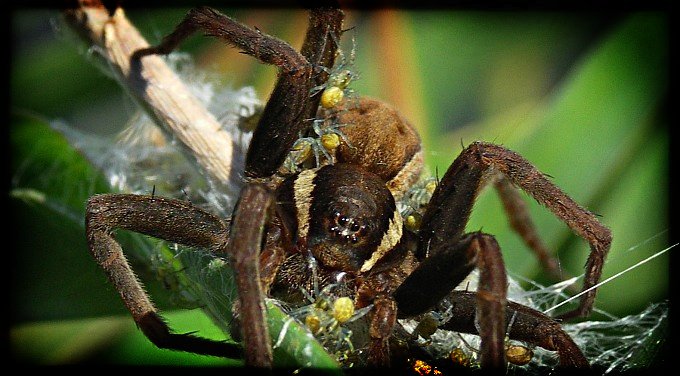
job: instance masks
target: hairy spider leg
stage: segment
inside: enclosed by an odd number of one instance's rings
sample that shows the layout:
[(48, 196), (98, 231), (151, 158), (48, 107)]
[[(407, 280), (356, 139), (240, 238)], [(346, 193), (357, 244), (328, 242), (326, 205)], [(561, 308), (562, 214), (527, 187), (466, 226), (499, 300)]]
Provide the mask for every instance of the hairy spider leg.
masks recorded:
[(312, 125), (308, 119), (313, 118), (317, 110), (320, 96), (309, 96), (310, 89), (324, 82), (329, 76), (322, 70), (319, 74), (315, 70), (314, 66), (332, 67), (337, 46), (326, 36), (340, 34), (343, 17), (342, 11), (335, 9), (314, 9), (310, 14), (310, 22), (301, 52), (297, 51), (284, 41), (242, 24), (213, 9), (206, 7), (200, 7), (191, 10), (179, 25), (156, 46), (137, 51), (132, 57), (137, 58), (150, 54), (167, 54), (174, 50), (182, 41), (197, 31), (202, 30), (208, 35), (219, 39), (266, 64), (275, 65), (279, 70), (278, 80), (262, 113), (246, 156), (246, 176), (253, 178), (263, 178), (273, 175), (283, 162), (288, 152), (300, 133), (304, 133)]
[(217, 252), (223, 250), (227, 244), (228, 228), (226, 223), (217, 217), (184, 201), (153, 196), (146, 196), (126, 194), (104, 194), (91, 197), (88, 201), (86, 215), (86, 232), (90, 252), (116, 289), (140, 329), (150, 341), (160, 348), (238, 359), (243, 357), (241, 344), (212, 340), (188, 334), (173, 333), (161, 316), (128, 263), (121, 247), (112, 234), (117, 228), (131, 231), (191, 247), (200, 247)]
[[(561, 269), (558, 261), (550, 251), (541, 238), (531, 217), (525, 200), (520, 196), (516, 187), (503, 175), (499, 173), (499, 177), (494, 186), (500, 198), (509, 220), (511, 228), (521, 237), (524, 242), (535, 254), (540, 263), (550, 276), (557, 281), (561, 281), (572, 277), (568, 272)], [(575, 288), (573, 293), (578, 293)]]
[(449, 242), (437, 244), (438, 249), (434, 251), (410, 274), (393, 294), (398, 306), (399, 317), (411, 317), (431, 309), (444, 298), (477, 267), (480, 271), (479, 284), (475, 306), (482, 344), (481, 349), (481, 365), (486, 368), (505, 368), (504, 346), (505, 332), (505, 320), (504, 309), (506, 305), (507, 277), (499, 246), (493, 236), (479, 232), (466, 234), (461, 238), (450, 238)]
[(263, 186), (255, 184), (248, 184), (243, 188), (232, 219), (229, 240), (226, 251), (230, 258), (235, 274), (235, 279), (239, 294), (239, 306), (240, 324), (244, 343), (246, 364), (250, 366), (264, 367), (271, 368), (273, 359), (271, 342), (266, 322), (266, 309), (264, 299), (265, 295), (261, 283), (260, 257), (262, 242), (264, 238), (266, 225), (273, 216), (274, 208), (274, 199), (271, 193)]
[(368, 349), (368, 362), (373, 367), (386, 367), (390, 366), (391, 359), (389, 349), (389, 339), (397, 322), (397, 302), (391, 297), (384, 296), (378, 298), (373, 301), (374, 305), (369, 325), (369, 331), (370, 343)]
[[(551, 351), (557, 351), (561, 367), (589, 368), (589, 364), (582, 352), (571, 338), (562, 328), (558, 321), (536, 310), (514, 302), (508, 301), (505, 310), (505, 322), (513, 322), (507, 333), (509, 338), (537, 345)], [(455, 320), (450, 320), (441, 326), (441, 329), (474, 334), (478, 333), (476, 323), (477, 314), (475, 304), (478, 298), (476, 293), (457, 289), (450, 294), (449, 299), (452, 305), (451, 313)]]
[[(459, 238), (463, 233), (476, 197), (489, 179), (500, 173), (513, 184), (528, 193), (565, 223), (575, 233), (587, 241), (591, 249), (585, 267), (583, 291), (587, 290), (594, 286), (600, 279), (605, 258), (609, 250), (611, 242), (611, 231), (599, 222), (595, 215), (580, 206), (525, 159), (520, 155), (501, 146), (483, 142), (474, 142), (456, 158), (443, 177), (434, 193), (422, 220), (422, 225), (418, 235), (419, 239), (418, 250), (419, 258), (438, 251), (440, 245), (450, 242), (452, 238)], [(588, 315), (592, 309), (596, 293), (594, 288), (583, 295), (577, 308), (561, 315), (560, 318), (582, 317)]]

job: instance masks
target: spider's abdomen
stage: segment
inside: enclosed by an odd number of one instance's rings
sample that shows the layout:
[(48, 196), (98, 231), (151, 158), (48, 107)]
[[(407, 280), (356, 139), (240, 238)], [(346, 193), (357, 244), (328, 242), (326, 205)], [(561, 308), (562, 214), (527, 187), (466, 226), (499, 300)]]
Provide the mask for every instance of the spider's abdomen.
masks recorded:
[(394, 199), (380, 177), (353, 165), (340, 163), (315, 169), (306, 170), (286, 180), (279, 188), (277, 196), (282, 212), (282, 216), (294, 235), (296, 244), (302, 249), (308, 249), (321, 265), (331, 269), (356, 272), (367, 272), (400, 241), (402, 234), (402, 226), (401, 217), (397, 211)]
[(336, 156), (339, 162), (356, 165), (379, 176), (385, 181), (388, 188), (397, 200), (419, 178), (423, 164), (420, 137), (415, 129), (396, 109), (381, 101), (364, 97), (356, 101), (348, 101), (338, 110), (338, 122), (345, 125), (341, 128), (346, 142), (341, 144), (337, 149)]

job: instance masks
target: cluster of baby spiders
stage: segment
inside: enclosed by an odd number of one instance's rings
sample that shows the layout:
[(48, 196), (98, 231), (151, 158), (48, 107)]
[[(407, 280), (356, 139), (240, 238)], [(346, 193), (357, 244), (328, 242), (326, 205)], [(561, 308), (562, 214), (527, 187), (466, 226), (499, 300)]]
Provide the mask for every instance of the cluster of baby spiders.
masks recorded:
[[(360, 76), (354, 71), (355, 51), (355, 40), (352, 36), (352, 46), (348, 58), (343, 52), (336, 37), (331, 36), (338, 47), (336, 53), (335, 64), (332, 69), (320, 67), (329, 77), (327, 82), (312, 88), (309, 93), (310, 97), (321, 93), (317, 116), (312, 122), (312, 134), (302, 135), (296, 140), (278, 172), (284, 175), (294, 174), (304, 170), (318, 167), (336, 162), (335, 151), (343, 141), (348, 147), (352, 145), (341, 129), (349, 124), (340, 122), (338, 114), (356, 105), (356, 95), (350, 84)], [(336, 360), (345, 367), (352, 367), (359, 361), (361, 350), (355, 349), (353, 337), (352, 323), (364, 317), (373, 306), (369, 306), (356, 310), (352, 299), (346, 296), (339, 296), (335, 291), (338, 284), (329, 284), (320, 290), (317, 283), (311, 291), (301, 290), (309, 304), (288, 311), (288, 315), (297, 320), (306, 327), (309, 331)], [(316, 266), (312, 265), (310, 269), (316, 272)], [(344, 108), (338, 107), (342, 103)], [(317, 280), (316, 275), (312, 279)]]
[[(410, 346), (409, 351), (413, 352), (413, 344), (418, 347), (416, 353), (408, 358), (409, 371), (416, 375), (437, 375), (448, 374), (457, 370), (475, 370), (481, 368), (480, 355), (481, 354), (478, 339), (468, 334), (438, 330), (453, 318), (453, 306), (446, 298), (432, 310), (419, 316), (417, 320), (404, 320), (403, 324), (408, 334)], [(531, 346), (520, 341), (512, 340), (506, 335), (503, 350), (506, 359), (511, 367), (520, 367), (528, 365), (535, 359), (534, 353)]]
[[(372, 305), (356, 310), (353, 302), (349, 297), (337, 295), (336, 291), (342, 281), (337, 283), (330, 284), (320, 290), (316, 283), (312, 291), (301, 291), (309, 303), (289, 310), (287, 314), (305, 326), (309, 331), (336, 360), (345, 367), (351, 367), (361, 363), (361, 349), (356, 348), (355, 343), (362, 341), (353, 337), (352, 324), (366, 315), (371, 309)], [(414, 232), (419, 231), (422, 215), (439, 181), (434, 177), (424, 177), (410, 188), (398, 203), (398, 210), (403, 218), (405, 227)], [(435, 353), (428, 348), (434, 343), (433, 335), (438, 327), (450, 319), (451, 311), (444, 308), (441, 312), (434, 310), (421, 316), (411, 334), (414, 343), (427, 353)], [(443, 368), (465, 368), (470, 369), (479, 368), (479, 350), (460, 337), (460, 341), (465, 347), (454, 346), (446, 356), (437, 358), (438, 364), (446, 364)], [(510, 364), (525, 365), (531, 360), (531, 350), (526, 347), (506, 340), (506, 356)], [(410, 370), (419, 375), (437, 375), (442, 374), (437, 365), (431, 364), (425, 360), (415, 357), (409, 358)], [(310, 268), (314, 274), (317, 267), (313, 264)], [(317, 280), (316, 274), (312, 279)], [(311, 263), (316, 264), (312, 258)]]
[(361, 351), (355, 348), (352, 327), (354, 322), (364, 317), (370, 310), (372, 306), (356, 309), (351, 298), (344, 296), (340, 296), (334, 291), (338, 284), (330, 284), (320, 290), (315, 285), (315, 291), (302, 291), (309, 303), (288, 312), (288, 315), (302, 323), (330, 354), (344, 367), (353, 367), (359, 360)]
[[(346, 111), (350, 107), (355, 107), (357, 98), (354, 91), (349, 85), (359, 77), (354, 69), (355, 53), (355, 41), (353, 36), (351, 50), (348, 58), (339, 46), (339, 42), (334, 35), (333, 40), (338, 46), (335, 59), (336, 63), (333, 68), (320, 67), (318, 68), (328, 74), (329, 78), (325, 83), (311, 88), (309, 94), (311, 98), (321, 92), (319, 107), (316, 118), (312, 122), (312, 132), (308, 135), (302, 135), (296, 140), (279, 171), (282, 175), (288, 175), (296, 173), (304, 169), (314, 168), (327, 164), (332, 164), (336, 162), (334, 152), (343, 142), (351, 146), (350, 142), (341, 129), (347, 125), (339, 121), (339, 113)], [(344, 107), (338, 108), (342, 102)]]

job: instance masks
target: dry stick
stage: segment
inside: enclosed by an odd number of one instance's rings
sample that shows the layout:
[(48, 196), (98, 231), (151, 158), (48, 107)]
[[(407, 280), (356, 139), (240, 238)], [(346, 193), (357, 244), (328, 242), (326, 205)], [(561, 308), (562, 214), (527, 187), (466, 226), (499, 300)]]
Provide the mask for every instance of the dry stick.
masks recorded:
[(222, 129), (218, 121), (188, 89), (160, 56), (146, 56), (138, 60), (131, 60), (131, 55), (137, 50), (150, 46), (126, 17), (123, 11), (120, 7), (110, 16), (108, 10), (96, 1), (82, 1), (80, 8), (64, 11), (67, 22), (90, 44), (101, 50), (104, 57), (121, 84), (155, 122), (171, 139), (176, 138), (189, 154), (194, 156), (199, 164), (209, 176), (219, 182), (227, 183), (236, 178), (231, 169), (235, 148), (230, 134)]

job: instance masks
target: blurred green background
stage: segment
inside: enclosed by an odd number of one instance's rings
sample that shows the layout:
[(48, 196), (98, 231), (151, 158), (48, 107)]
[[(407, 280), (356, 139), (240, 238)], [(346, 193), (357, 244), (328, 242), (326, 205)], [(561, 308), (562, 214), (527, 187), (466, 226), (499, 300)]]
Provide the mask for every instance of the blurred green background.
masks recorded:
[[(604, 271), (604, 279), (669, 246), (668, 221), (668, 35), (669, 19), (665, 13), (649, 12), (627, 14), (527, 12), (419, 11), (384, 10), (379, 12), (348, 12), (345, 27), (353, 27), (354, 45), (345, 37), (343, 51), (357, 50), (353, 68), (361, 76), (352, 86), (359, 94), (378, 97), (398, 107), (421, 131), (429, 168), (442, 174), (464, 146), (477, 139), (498, 143), (524, 155), (578, 202), (599, 215), (603, 223), (612, 229), (614, 241)], [(140, 334), (113, 290), (87, 252), (81, 218), (70, 218), (59, 210), (64, 207), (82, 211), (87, 193), (107, 191), (105, 182), (75, 155), (52, 155), (49, 150), (62, 150), (64, 141), (43, 126), (58, 119), (76, 128), (108, 137), (118, 133), (137, 108), (116, 83), (88, 60), (87, 48), (65, 31), (57, 11), (32, 9), (12, 12), (10, 163), (10, 189), (36, 189), (48, 195), (50, 206), (10, 196), (12, 231), (10, 344), (13, 357), (22, 362), (49, 364), (104, 362), (123, 364), (232, 364), (224, 360), (158, 350)], [(650, 304), (668, 298), (668, 253), (601, 287), (595, 306), (617, 316), (638, 313)], [(223, 84), (238, 87), (252, 84), (262, 98), (267, 98), (277, 71), (205, 37), (195, 36), (180, 48), (192, 54), (198, 67), (215, 74)], [(490, 189), (479, 198), (467, 229), (496, 234), (510, 272), (549, 284), (532, 255), (510, 228), (496, 194)], [(538, 230), (570, 275), (581, 275), (589, 247), (549, 213), (527, 197)], [(220, 9), (240, 20), (300, 47), (305, 28), (306, 13), (293, 10)], [(202, 334), (222, 339), (221, 334), (200, 311), (175, 310), (159, 284), (150, 280), (146, 283), (178, 332), (200, 330)], [(130, 9), (127, 14), (151, 43), (157, 42), (181, 20), (187, 9)]]

